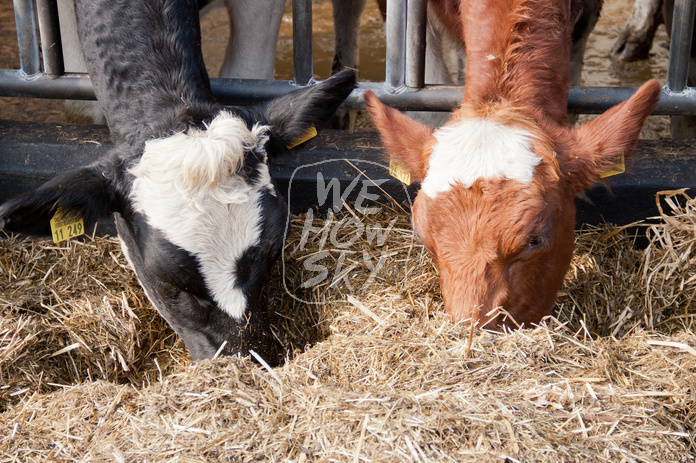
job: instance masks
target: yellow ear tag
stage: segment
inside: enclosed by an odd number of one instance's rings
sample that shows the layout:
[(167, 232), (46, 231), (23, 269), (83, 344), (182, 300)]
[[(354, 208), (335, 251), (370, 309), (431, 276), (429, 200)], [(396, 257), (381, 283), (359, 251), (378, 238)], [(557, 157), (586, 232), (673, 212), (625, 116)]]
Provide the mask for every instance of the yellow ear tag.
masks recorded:
[(73, 211), (65, 210), (59, 206), (50, 222), (51, 229), (54, 243), (59, 243), (68, 239), (84, 234), (84, 225), (83, 218)]
[(317, 131), (314, 125), (311, 125), (306, 131), (295, 140), (289, 143), (287, 146), (288, 149), (291, 149), (313, 138), (317, 135)]
[(399, 180), (403, 183), (407, 185), (411, 185), (411, 176), (409, 172), (403, 168), (403, 166), (392, 158), (390, 158), (389, 172), (391, 176)]
[(610, 169), (601, 174), (599, 178), (604, 178), (624, 173), (625, 171), (625, 161), (624, 152), (622, 151), (619, 156), (617, 163)]

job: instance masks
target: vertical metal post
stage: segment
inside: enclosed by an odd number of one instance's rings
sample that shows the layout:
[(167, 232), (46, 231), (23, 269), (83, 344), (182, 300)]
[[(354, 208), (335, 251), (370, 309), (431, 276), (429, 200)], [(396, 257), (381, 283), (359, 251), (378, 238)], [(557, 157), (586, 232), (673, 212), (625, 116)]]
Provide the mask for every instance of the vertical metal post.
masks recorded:
[(406, 56), (406, 35), (407, 13), (407, 0), (389, 0), (387, 4), (386, 39), (386, 86), (389, 91), (394, 91), (403, 88), (405, 84)]
[(670, 46), (669, 62), (667, 78), (667, 86), (671, 92), (681, 92), (686, 88), (688, 75), (693, 30), (696, 11), (696, 0), (675, 0), (672, 22), (672, 28)]
[(294, 82), (298, 85), (304, 86), (309, 84), (313, 78), (313, 61), (312, 38), (312, 9), (311, 0), (293, 0), (292, 6), (293, 18), (293, 49), (294, 71)]
[(44, 66), (44, 72), (51, 77), (57, 77), (64, 73), (64, 67), (57, 5), (56, 0), (36, 0), (37, 12)]
[(40, 73), (40, 55), (34, 0), (13, 0), (18, 40), (20, 64), (21, 69), (26, 75), (31, 76)]
[(425, 60), (426, 40), (427, 6), (425, 0), (408, 0), (407, 7), (406, 42), (405, 79), (406, 86), (412, 90), (422, 89), (425, 84)]

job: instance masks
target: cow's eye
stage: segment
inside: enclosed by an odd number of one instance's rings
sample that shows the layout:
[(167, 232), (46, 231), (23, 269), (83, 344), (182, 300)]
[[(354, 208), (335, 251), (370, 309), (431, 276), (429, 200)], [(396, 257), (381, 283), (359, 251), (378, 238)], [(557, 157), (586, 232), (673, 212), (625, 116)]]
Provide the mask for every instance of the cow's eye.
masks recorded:
[(539, 234), (534, 236), (529, 240), (527, 250), (529, 252), (546, 247), (549, 241), (548, 236), (544, 234)]

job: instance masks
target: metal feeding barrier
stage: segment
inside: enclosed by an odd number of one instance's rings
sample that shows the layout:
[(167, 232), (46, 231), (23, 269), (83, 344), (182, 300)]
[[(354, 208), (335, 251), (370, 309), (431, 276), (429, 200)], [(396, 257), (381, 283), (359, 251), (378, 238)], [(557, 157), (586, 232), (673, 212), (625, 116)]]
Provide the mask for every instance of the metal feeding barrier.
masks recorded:
[[(347, 109), (364, 109), (364, 91), (369, 88), (386, 104), (401, 110), (449, 111), (461, 103), (463, 87), (425, 85), (426, 0), (388, 0), (386, 29), (386, 77), (384, 82), (360, 82), (344, 104)], [(18, 38), (20, 69), (0, 69), (0, 96), (88, 100), (96, 99), (89, 78), (85, 74), (65, 73), (56, 0), (13, 0)], [(579, 205), (581, 221), (595, 221), (608, 218), (621, 222), (642, 218), (655, 211), (654, 191), (696, 186), (696, 158), (689, 143), (668, 140), (657, 142), (641, 141), (635, 155), (630, 174), (618, 176), (609, 181), (613, 193), (607, 193), (604, 188), (595, 188), (588, 193), (590, 206)], [(104, 141), (102, 145), (77, 148), (66, 141), (56, 144), (56, 134), (44, 125), (42, 131), (36, 132), (30, 123), (19, 124), (2, 121), (0, 125), (0, 202), (25, 189), (35, 187), (58, 172), (93, 160), (108, 148), (108, 132), (85, 128), (60, 126), (62, 135), (69, 131), (76, 138), (87, 136)], [(244, 105), (274, 98), (297, 87), (313, 84), (312, 21), (311, 0), (293, 0), (294, 80), (270, 80), (211, 79), (213, 93), (223, 104)], [(653, 115), (696, 115), (696, 88), (686, 86), (696, 5), (696, 0), (675, 0), (667, 81)], [(282, 159), (273, 161), (271, 172), (283, 188), (297, 173), (297, 165), (343, 158), (377, 160), (382, 155), (377, 135), (361, 134), (358, 141), (354, 135), (326, 131)], [(571, 87), (568, 106), (569, 112), (589, 114), (599, 113), (629, 98), (635, 91), (636, 87)], [(326, 166), (332, 172), (325, 177), (336, 176), (343, 182), (350, 182), (357, 172)], [(310, 171), (303, 180), (309, 189), (317, 180)], [(660, 155), (669, 151), (670, 157)]]
[[(458, 87), (424, 85), (425, 56), (426, 0), (389, 0), (387, 9), (386, 44), (386, 78), (384, 83), (362, 82), (345, 103), (347, 108), (364, 109), (363, 92), (371, 88), (384, 103), (402, 110), (449, 111), (461, 102), (462, 89)], [(17, 27), (20, 62), (20, 70), (0, 69), (0, 96), (90, 100), (95, 98), (89, 79), (86, 75), (64, 73), (56, 0), (13, 0)], [(268, 81), (225, 79), (212, 79), (212, 87), (215, 94), (224, 104), (247, 104), (270, 99), (291, 90), (298, 85), (307, 85), (313, 81), (312, 25), (311, 0), (293, 0), (294, 81)], [(676, 0), (671, 37), (667, 84), (653, 114), (674, 115), (696, 115), (696, 91), (687, 85), (687, 76), (696, 0)], [(569, 97), (569, 111), (576, 113), (599, 113), (628, 98), (637, 89), (633, 87), (572, 87)]]

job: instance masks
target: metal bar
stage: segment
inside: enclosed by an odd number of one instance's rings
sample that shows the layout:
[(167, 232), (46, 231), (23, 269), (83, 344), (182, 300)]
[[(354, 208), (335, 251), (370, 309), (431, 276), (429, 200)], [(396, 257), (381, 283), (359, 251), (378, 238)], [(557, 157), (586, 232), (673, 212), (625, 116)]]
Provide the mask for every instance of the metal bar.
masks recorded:
[(57, 5), (56, 0), (36, 0), (37, 12), (43, 58), (44, 72), (51, 77), (57, 77), (64, 72), (64, 67)]
[(399, 91), (404, 87), (405, 83), (406, 55), (406, 43), (407, 5), (407, 0), (389, 0), (387, 4), (386, 39), (386, 80), (385, 84), (390, 91)]
[(29, 78), (20, 70), (5, 70), (0, 70), (0, 96), (17, 97), (25, 97), (59, 99), (96, 100), (91, 82), (87, 75), (71, 74), (64, 75), (55, 79), (52, 79), (42, 74)]
[[(420, 91), (395, 94), (387, 89), (381, 82), (360, 82), (357, 88), (348, 98), (343, 106), (349, 109), (364, 109), (364, 91), (369, 88), (386, 104), (400, 110), (409, 110), (450, 111), (461, 103), (463, 92), (462, 87), (426, 86)], [(27, 79), (19, 70), (0, 70), (0, 97), (30, 97), (60, 99), (95, 99), (90, 80), (85, 74), (67, 74), (56, 79), (40, 76), (34, 79)], [(233, 79), (213, 79), (211, 83), (214, 94), (222, 103), (230, 105), (247, 105), (269, 100), (282, 95), (298, 87), (293, 82), (277, 80), (271, 81), (257, 81)], [(569, 111), (575, 113), (595, 114), (600, 113), (629, 98), (638, 89), (633, 87), (572, 87), (569, 96)], [(663, 92), (653, 115), (675, 115), (679, 114), (696, 115), (696, 88), (687, 88), (687, 91), (680, 93)]]
[(696, 1), (692, 0), (676, 0), (674, 4), (668, 69), (667, 80), (667, 86), (671, 92), (682, 92), (687, 86), (687, 81), (693, 30), (696, 11)]
[[(637, 91), (638, 87), (571, 87), (568, 102), (569, 113), (582, 114), (599, 114), (620, 103), (627, 100)], [(689, 88), (684, 93), (673, 93), (663, 90), (658, 103), (652, 115), (666, 115), (685, 114), (696, 115), (696, 88)]]
[(40, 73), (40, 54), (34, 0), (13, 0), (18, 41), (20, 64), (21, 69), (27, 76), (33, 76)]
[(307, 85), (313, 81), (313, 60), (312, 37), (312, 11), (311, 0), (293, 0), (292, 6), (293, 18), (293, 40), (294, 80), (296, 84), (302, 86)]
[(405, 82), (407, 87), (412, 90), (421, 89), (425, 84), (425, 63), (426, 41), (427, 8), (425, 0), (408, 0), (407, 7), (406, 42), (406, 71)]

